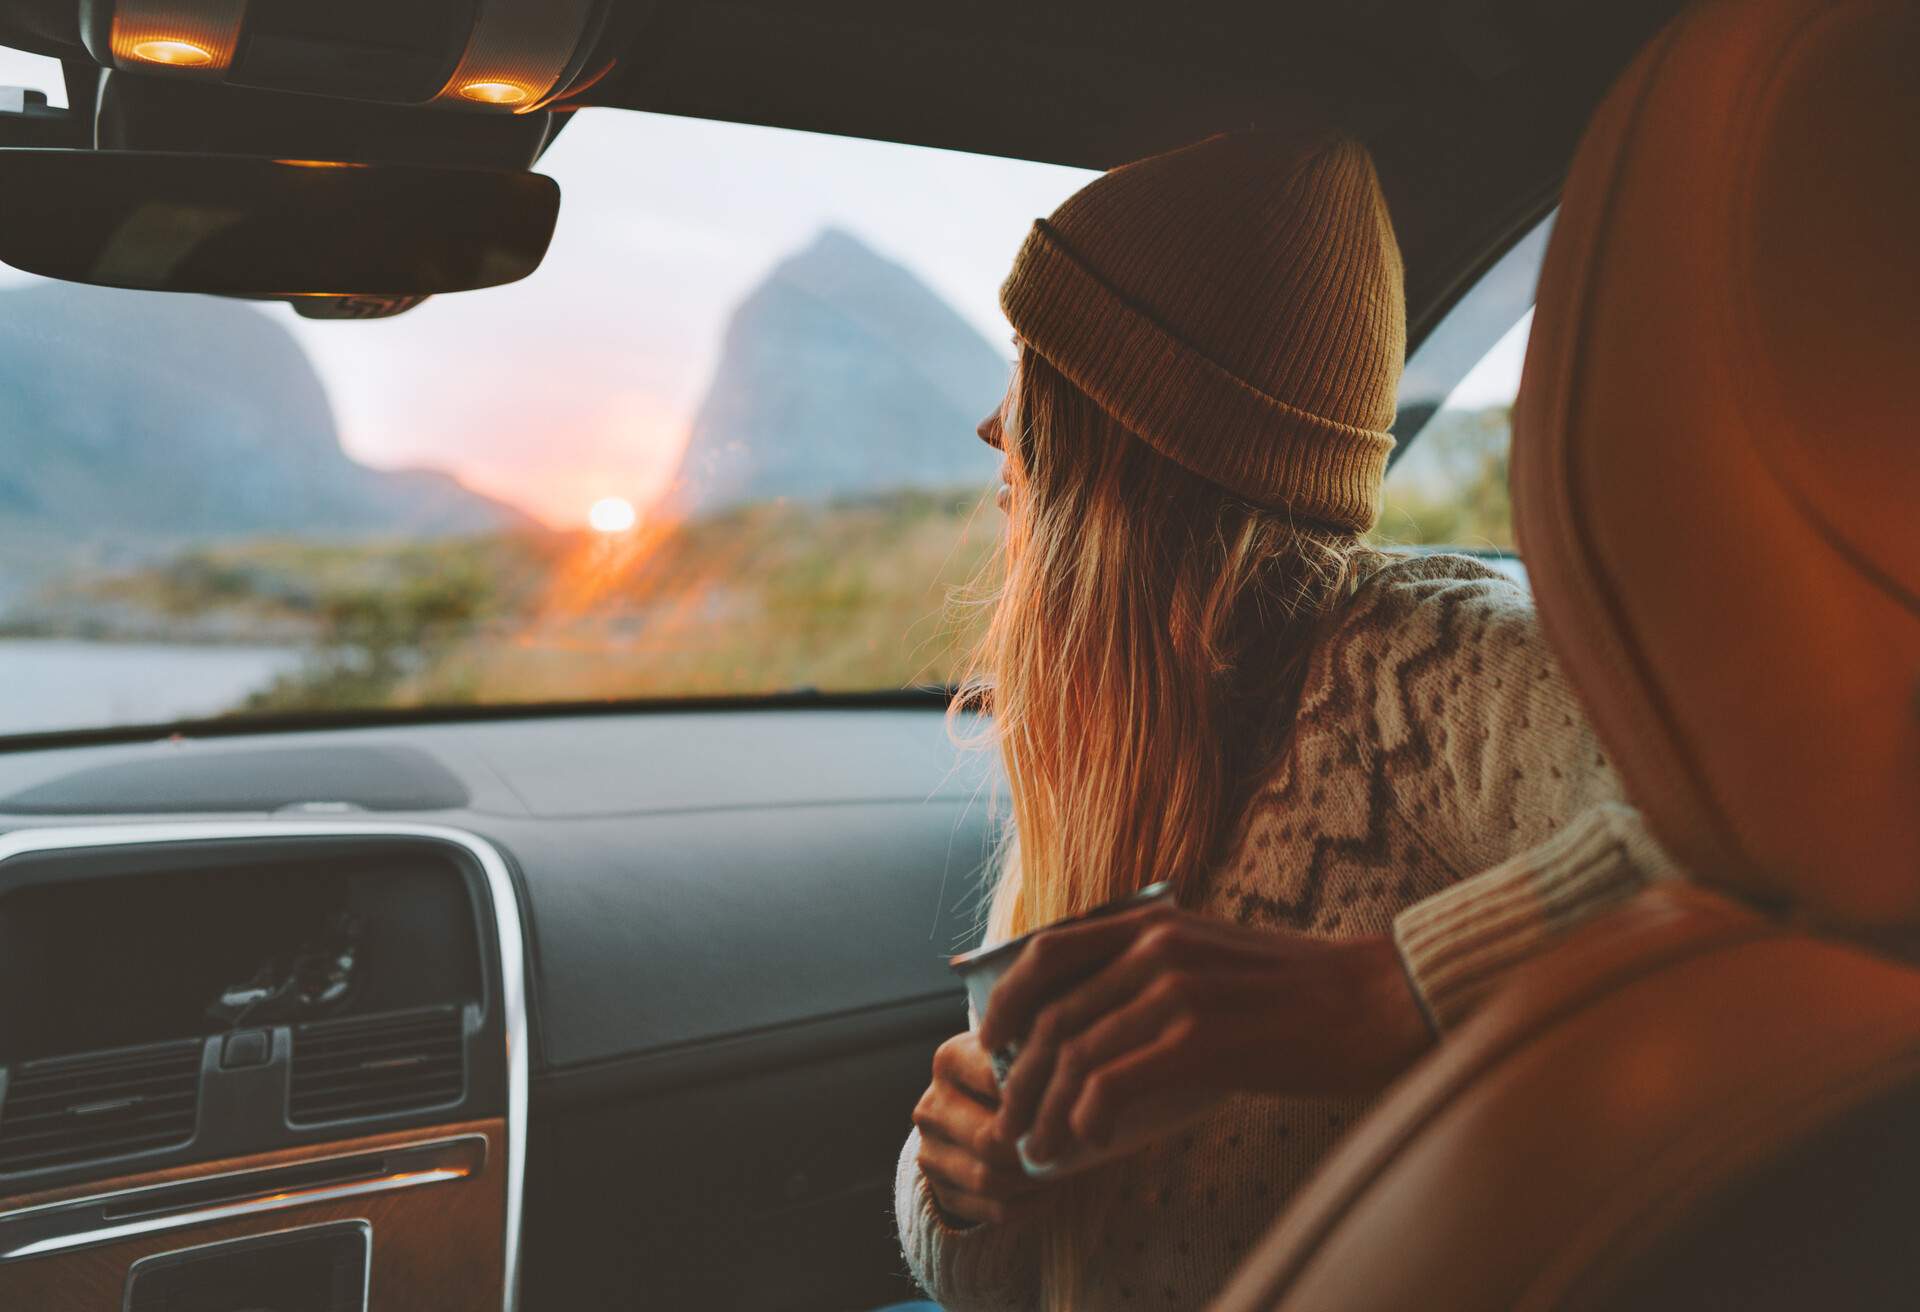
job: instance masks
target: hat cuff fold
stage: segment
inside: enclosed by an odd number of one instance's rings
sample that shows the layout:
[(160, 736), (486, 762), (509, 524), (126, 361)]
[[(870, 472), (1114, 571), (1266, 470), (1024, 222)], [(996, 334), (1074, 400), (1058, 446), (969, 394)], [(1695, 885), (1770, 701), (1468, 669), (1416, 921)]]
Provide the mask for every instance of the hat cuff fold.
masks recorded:
[[(1043, 220), (1030, 233), (1001, 292), (1001, 306), (1023, 341), (1129, 430), (1166, 458), (1249, 501), (1363, 533), (1378, 519), (1381, 481), (1394, 440), (1389, 433), (1336, 422), (1294, 406), (1253, 386), (1174, 335), (1080, 260)], [(1208, 428), (1222, 435), (1210, 441)]]

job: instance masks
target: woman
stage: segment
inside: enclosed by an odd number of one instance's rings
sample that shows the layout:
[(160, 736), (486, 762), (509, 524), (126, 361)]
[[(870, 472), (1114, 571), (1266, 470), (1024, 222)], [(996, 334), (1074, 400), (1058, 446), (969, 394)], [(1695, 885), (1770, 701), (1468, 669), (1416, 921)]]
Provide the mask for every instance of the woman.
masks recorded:
[[(1370, 159), (1338, 135), (1219, 136), (1103, 175), (1035, 226), (1001, 295), (1021, 342), (1014, 387), (981, 434), (1005, 451), (1005, 580), (980, 651), (971, 701), (989, 701), (1011, 801), (1011, 834), (988, 918), (990, 939), (1046, 926), (1162, 878), (1178, 886), (1180, 911), (1139, 913), (1043, 935), (998, 988), (979, 1030), (944, 1044), (901, 1160), (898, 1207), (903, 1247), (917, 1279), (950, 1311), (1202, 1306), (1370, 1096), (1469, 1005), (1494, 970), (1562, 920), (1631, 889), (1636, 880), (1593, 873), (1643, 843), (1519, 587), (1460, 556), (1384, 556), (1361, 538), (1376, 520), (1404, 342), (1401, 262)], [(1043, 1164), (1101, 1147), (1121, 1121), (1174, 1096), (1184, 1109), (1149, 1147), (1048, 1185), (1028, 1178), (1015, 1151)], [(1024, 1040), (1004, 1089), (997, 1088), (986, 1052)]]

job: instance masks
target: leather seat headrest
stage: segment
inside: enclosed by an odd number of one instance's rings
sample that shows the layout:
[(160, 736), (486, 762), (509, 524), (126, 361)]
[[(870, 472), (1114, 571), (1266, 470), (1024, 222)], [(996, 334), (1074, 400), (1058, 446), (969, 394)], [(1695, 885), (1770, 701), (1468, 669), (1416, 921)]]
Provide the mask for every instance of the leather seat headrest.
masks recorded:
[(1908, 0), (1713, 0), (1693, 7), (1645, 51), (1603, 104), (1577, 155), (1547, 258), (1515, 421), (1513, 472), (1517, 526), (1546, 629), (1638, 804), (1665, 845), (1698, 874), (1846, 928), (1920, 926), (1920, 242), (1920, 6)]

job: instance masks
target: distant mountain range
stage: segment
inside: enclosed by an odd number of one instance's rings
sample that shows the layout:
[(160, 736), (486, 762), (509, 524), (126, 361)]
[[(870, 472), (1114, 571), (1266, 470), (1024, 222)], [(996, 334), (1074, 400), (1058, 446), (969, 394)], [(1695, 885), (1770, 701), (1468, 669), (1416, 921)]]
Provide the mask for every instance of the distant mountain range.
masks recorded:
[(1005, 357), (910, 270), (884, 258), (843, 229), (829, 228), (777, 266), (732, 312), (714, 379), (695, 417), (670, 500), (681, 511), (698, 512), (744, 502), (782, 498), (805, 502), (897, 489), (986, 485), (997, 468), (997, 456), (972, 437), (977, 422), (1003, 395), (1010, 371)]
[(343, 452), (323, 383), (292, 333), (257, 308), (236, 300), (112, 290), (52, 282), (0, 289), (0, 595), (72, 554), (160, 549), (184, 541), (269, 535), (337, 538), (465, 534), (528, 521), (520, 512), (467, 490), (446, 473), (381, 471), (359, 464)]
[[(324, 384), (293, 333), (257, 307), (236, 300), (125, 291), (49, 282), (0, 289), (0, 609), (20, 601), (57, 576), (138, 568), (187, 546), (250, 538), (373, 539), (479, 534), (532, 522), (519, 510), (469, 491), (444, 472), (378, 470), (355, 462), (342, 448)], [(686, 514), (776, 498), (803, 504), (898, 490), (985, 486), (998, 459), (971, 436), (974, 425), (1005, 391), (1007, 360), (920, 279), (842, 230), (829, 228), (777, 266), (738, 305), (727, 324), (716, 374), (694, 420), (670, 501)]]

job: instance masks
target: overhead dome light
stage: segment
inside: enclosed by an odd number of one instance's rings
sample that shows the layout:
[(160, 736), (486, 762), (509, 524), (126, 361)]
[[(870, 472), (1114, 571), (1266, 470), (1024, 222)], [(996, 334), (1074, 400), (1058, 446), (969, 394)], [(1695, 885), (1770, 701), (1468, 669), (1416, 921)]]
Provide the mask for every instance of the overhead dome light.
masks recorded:
[(138, 41), (131, 44), (128, 52), (134, 59), (157, 64), (185, 67), (205, 66), (213, 62), (214, 57), (211, 51), (195, 43), (180, 39), (163, 38)]
[(215, 81), (224, 80), (234, 58), (249, 0), (89, 0), (79, 5), (82, 39), (97, 62), (106, 67)]
[[(360, 0), (331, 4), (302, 0), (37, 0), (78, 10), (81, 43), (102, 68), (345, 99), (506, 115), (533, 113), (606, 74), (613, 61), (603, 48), (603, 21), (616, 0)], [(0, 12), (9, 12), (22, 0), (0, 0)]]
[(527, 87), (515, 82), (495, 79), (481, 79), (462, 83), (458, 88), (458, 94), (466, 100), (495, 105), (515, 105), (523, 103), (532, 98), (533, 92)]

